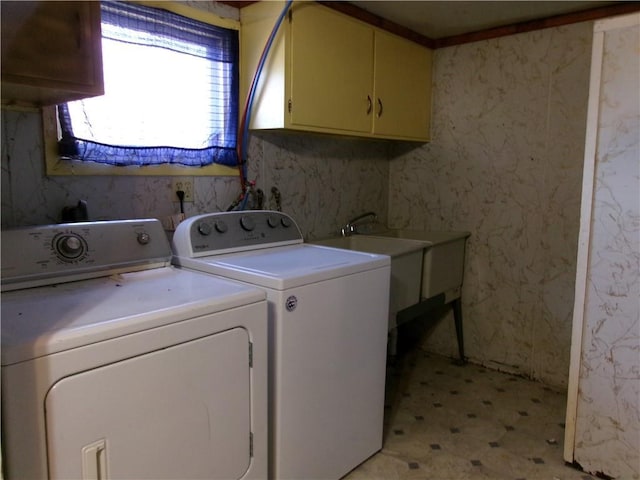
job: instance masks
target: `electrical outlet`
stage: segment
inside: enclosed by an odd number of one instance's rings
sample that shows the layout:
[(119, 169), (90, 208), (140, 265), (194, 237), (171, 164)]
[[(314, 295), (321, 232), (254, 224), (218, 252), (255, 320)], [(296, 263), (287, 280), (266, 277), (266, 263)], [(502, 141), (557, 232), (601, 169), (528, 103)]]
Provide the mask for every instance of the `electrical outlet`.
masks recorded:
[(184, 202), (194, 202), (193, 177), (176, 177), (172, 179), (171, 190), (171, 198), (173, 202), (179, 202), (176, 192), (181, 190), (185, 192), (184, 198)]

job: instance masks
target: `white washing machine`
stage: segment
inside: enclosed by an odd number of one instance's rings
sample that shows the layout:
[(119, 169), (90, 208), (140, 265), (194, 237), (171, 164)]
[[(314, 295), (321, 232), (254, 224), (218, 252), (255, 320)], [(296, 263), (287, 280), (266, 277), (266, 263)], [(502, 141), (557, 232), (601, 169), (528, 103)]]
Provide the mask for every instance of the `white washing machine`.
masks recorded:
[(160, 223), (154, 219), (53, 225), (2, 231), (2, 371), (2, 443), (4, 479), (196, 479), (264, 479), (268, 475), (267, 440), (267, 305), (264, 291), (226, 280), (172, 267), (170, 246)]
[(202, 215), (188, 219), (179, 225), (173, 237), (174, 263), (180, 266), (256, 285), (266, 291), (269, 305), (270, 415), (270, 478), (276, 480), (339, 479), (382, 447), (385, 374), (390, 268), (390, 258), (386, 256), (336, 249), (303, 243), (303, 238), (295, 222), (284, 213), (268, 211), (246, 211)]

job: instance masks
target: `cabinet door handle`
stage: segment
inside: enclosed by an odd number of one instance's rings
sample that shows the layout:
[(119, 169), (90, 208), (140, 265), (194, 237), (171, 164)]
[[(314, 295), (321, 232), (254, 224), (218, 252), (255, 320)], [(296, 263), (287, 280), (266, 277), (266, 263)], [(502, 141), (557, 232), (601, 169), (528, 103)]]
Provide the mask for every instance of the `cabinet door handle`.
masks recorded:
[(366, 114), (368, 115), (371, 113), (372, 109), (372, 100), (370, 96), (368, 94), (367, 96), (367, 100), (368, 104)]
[(377, 101), (378, 105), (378, 109), (377, 116), (378, 118), (382, 116), (383, 112), (383, 104), (380, 98), (378, 98)]

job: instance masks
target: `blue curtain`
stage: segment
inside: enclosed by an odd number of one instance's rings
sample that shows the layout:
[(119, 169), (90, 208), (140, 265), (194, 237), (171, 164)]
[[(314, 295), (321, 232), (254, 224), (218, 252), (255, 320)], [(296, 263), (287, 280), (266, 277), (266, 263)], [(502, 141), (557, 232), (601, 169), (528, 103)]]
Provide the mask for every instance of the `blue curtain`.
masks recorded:
[[(164, 135), (159, 145), (149, 145), (140, 132), (140, 141), (130, 141), (139, 133), (126, 122), (141, 109), (128, 104), (132, 111), (119, 111), (100, 121), (97, 116), (104, 113), (104, 106), (110, 94), (106, 71), (110, 67), (105, 56), (105, 96), (87, 99), (57, 106), (62, 135), (59, 145), (60, 155), (64, 158), (115, 165), (139, 165), (178, 164), (192, 166), (204, 166), (214, 163), (232, 166), (237, 164), (236, 148), (238, 125), (239, 44), (237, 31), (218, 27), (196, 21), (162, 10), (121, 2), (103, 2), (101, 7), (103, 45), (108, 41), (154, 49), (165, 49), (191, 57), (207, 59), (215, 68), (203, 75), (206, 79), (205, 87), (212, 95), (197, 98), (197, 109), (201, 116), (192, 115), (182, 104), (182, 98), (167, 100), (164, 95), (155, 102), (163, 113), (174, 111), (171, 104), (183, 109), (182, 116), (163, 121), (163, 125), (174, 123), (176, 140), (164, 139), (172, 135)], [(201, 132), (198, 139), (183, 140), (179, 128)], [(130, 139), (124, 144), (103, 138), (119, 138), (117, 128), (124, 129), (120, 133)], [(110, 137), (102, 137), (99, 130), (110, 130)], [(189, 120), (198, 122), (197, 129), (188, 127)], [(182, 89), (184, 98), (188, 95), (188, 89)], [(206, 116), (202, 117), (202, 109), (206, 109)], [(174, 85), (177, 92), (182, 85)], [(132, 86), (137, 79), (131, 78)], [(194, 120), (205, 117), (205, 121)], [(138, 76), (134, 71), (131, 76)], [(95, 120), (90, 117), (95, 113)]]

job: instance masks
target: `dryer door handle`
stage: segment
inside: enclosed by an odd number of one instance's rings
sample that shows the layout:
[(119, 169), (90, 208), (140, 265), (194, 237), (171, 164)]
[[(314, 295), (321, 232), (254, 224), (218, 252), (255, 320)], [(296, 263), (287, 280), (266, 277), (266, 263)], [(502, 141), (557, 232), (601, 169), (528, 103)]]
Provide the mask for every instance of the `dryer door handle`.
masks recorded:
[(82, 448), (82, 480), (107, 480), (107, 462), (106, 439), (101, 439)]

